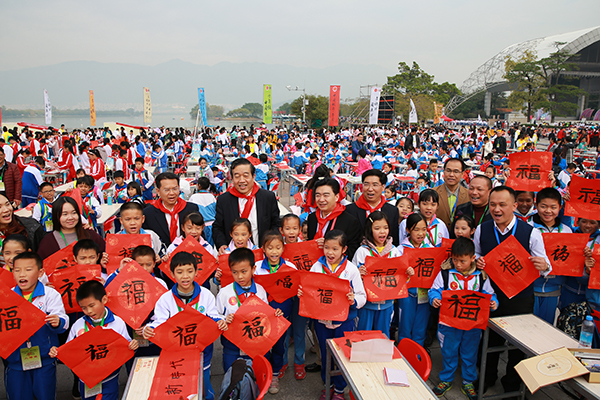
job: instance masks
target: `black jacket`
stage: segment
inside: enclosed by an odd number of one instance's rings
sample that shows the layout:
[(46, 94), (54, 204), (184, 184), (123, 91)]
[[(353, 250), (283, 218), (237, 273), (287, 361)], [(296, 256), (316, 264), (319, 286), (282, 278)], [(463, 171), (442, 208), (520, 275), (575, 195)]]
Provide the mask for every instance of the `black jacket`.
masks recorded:
[[(224, 245), (229, 245), (231, 240), (230, 229), (234, 219), (240, 217), (238, 198), (227, 192), (218, 196), (216, 204), (216, 214), (212, 232), (213, 237), (217, 250)], [(277, 200), (274, 193), (263, 189), (259, 189), (255, 196), (258, 227), (259, 241), (262, 241), (263, 235), (270, 230), (278, 228), (280, 221), (280, 213)], [(255, 243), (256, 246), (260, 246), (260, 243)]]
[[(148, 229), (154, 231), (159, 237), (162, 243), (167, 247), (171, 244), (170, 233), (165, 214), (153, 205), (148, 205), (143, 211), (145, 218), (143, 226), (144, 229)], [(199, 209), (197, 205), (193, 203), (187, 202), (186, 206), (179, 214), (179, 221), (191, 212), (199, 212)]]
[[(361, 243), (363, 235), (358, 220), (347, 211), (346, 210), (337, 217), (335, 224), (334, 229), (344, 231), (347, 236), (347, 255), (349, 260), (352, 260), (356, 251)], [(308, 236), (309, 240), (313, 240), (316, 234), (318, 223), (317, 218), (315, 213), (311, 213), (307, 218), (308, 224)], [(327, 228), (327, 232), (331, 230), (331, 222)]]
[[(451, 225), (449, 230), (449, 234), (450, 238), (455, 238), (454, 229), (455, 222), (457, 217), (461, 215), (467, 215), (474, 218), (474, 207), (470, 201), (468, 202), (457, 206), (454, 219)], [(480, 221), (474, 221), (478, 227), (480, 224), (492, 219), (491, 215), (488, 208), (483, 216)]]
[(502, 154), (506, 153), (507, 146), (507, 142), (506, 137), (502, 136), (501, 137), (497, 137), (494, 141), (494, 150), (496, 153), (500, 153)]
[[(398, 208), (386, 203), (382, 208), (382, 212), (388, 217), (390, 233), (393, 239), (394, 246), (399, 246), (399, 212)], [(364, 228), (366, 221), (367, 216), (366, 211), (358, 207), (355, 202), (346, 206), (346, 211), (356, 218), (360, 224), (360, 229), (361, 235), (364, 235)]]

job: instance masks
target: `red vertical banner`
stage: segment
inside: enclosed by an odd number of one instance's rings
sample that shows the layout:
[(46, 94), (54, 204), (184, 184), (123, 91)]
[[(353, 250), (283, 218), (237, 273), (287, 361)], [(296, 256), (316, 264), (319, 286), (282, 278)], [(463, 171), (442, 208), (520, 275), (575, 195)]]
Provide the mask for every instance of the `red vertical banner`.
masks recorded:
[(339, 125), (339, 113), (340, 93), (341, 85), (330, 85), (329, 107), (329, 111), (328, 124), (331, 128)]

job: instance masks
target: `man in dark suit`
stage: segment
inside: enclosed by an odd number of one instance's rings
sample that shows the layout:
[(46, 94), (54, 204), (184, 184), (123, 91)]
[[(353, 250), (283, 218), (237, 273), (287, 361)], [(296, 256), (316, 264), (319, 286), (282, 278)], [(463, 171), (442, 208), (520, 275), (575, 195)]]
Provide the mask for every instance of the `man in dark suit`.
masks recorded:
[(357, 219), (344, 209), (346, 208), (339, 203), (340, 199), (340, 187), (337, 180), (330, 178), (325, 178), (318, 181), (313, 187), (314, 193), (314, 198), (318, 209), (307, 217), (308, 225), (308, 240), (316, 239), (320, 246), (322, 246), (325, 233), (334, 229), (343, 231), (347, 236), (347, 255), (349, 260), (352, 260), (356, 251), (360, 245), (363, 236)]
[(376, 211), (381, 211), (388, 217), (390, 234), (393, 239), (393, 244), (398, 247), (399, 243), (399, 213), (398, 208), (387, 203), (383, 194), (387, 181), (387, 177), (381, 170), (371, 169), (363, 173), (361, 177), (363, 188), (363, 192), (360, 198), (356, 202), (351, 204), (346, 207), (346, 211), (356, 218), (360, 224), (361, 232), (363, 232), (366, 220), (370, 213)]
[(413, 128), (409, 135), (406, 137), (404, 147), (405, 151), (411, 151), (418, 148), (420, 145), (420, 139), (418, 135), (416, 133), (416, 128)]
[(250, 221), (252, 228), (252, 237), (255, 245), (260, 246), (262, 238), (265, 232), (279, 227), (279, 219), (280, 213), (275, 193), (262, 189), (255, 181), (255, 167), (246, 158), (239, 158), (232, 163), (230, 170), (232, 178), (232, 185), (227, 192), (217, 197), (215, 220), (213, 224), (213, 236), (215, 244), (221, 255), (231, 242), (230, 229), (235, 218), (246, 218)]
[[(493, 143), (494, 147), (494, 152), (497, 154), (504, 154), (506, 153), (507, 145), (507, 141), (505, 137), (504, 136), (504, 131), (500, 130), (499, 130), (496, 138)], [(511, 137), (514, 137), (514, 129), (512, 135), (511, 133)], [(513, 147), (512, 142), (511, 143), (511, 147)]]
[(469, 183), (468, 193), (470, 202), (465, 203), (457, 206), (453, 222), (450, 228), (450, 237), (455, 238), (454, 229), (456, 218), (462, 215), (467, 215), (474, 219), (476, 227), (493, 218), (490, 214), (488, 205), (490, 192), (492, 189), (492, 182), (486, 175), (476, 175)]
[(179, 197), (180, 193), (179, 178), (173, 172), (165, 172), (158, 175), (155, 179), (155, 183), (159, 199), (152, 204), (144, 208), (145, 221), (142, 228), (154, 231), (159, 237), (162, 243), (168, 247), (176, 237), (181, 236), (180, 227), (180, 220), (189, 213), (194, 212), (199, 212), (198, 206), (193, 203), (189, 203)]

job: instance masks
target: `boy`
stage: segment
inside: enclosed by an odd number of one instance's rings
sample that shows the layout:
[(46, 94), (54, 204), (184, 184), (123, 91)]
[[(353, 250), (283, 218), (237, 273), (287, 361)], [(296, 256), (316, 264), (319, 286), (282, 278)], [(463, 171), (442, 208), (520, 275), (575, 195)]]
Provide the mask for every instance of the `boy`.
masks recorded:
[(152, 191), (154, 183), (154, 176), (144, 169), (144, 158), (138, 156), (135, 160), (135, 168), (133, 172), (133, 180), (139, 183), (143, 190), (143, 194), (144, 200), (153, 200)]
[(430, 187), (433, 188), (438, 186), (444, 183), (443, 179), (441, 175), (441, 171), (438, 171), (438, 159), (432, 158), (429, 162), (428, 169), (426, 175), (428, 178)]
[(197, 204), (200, 212), (204, 218), (205, 226), (203, 232), (207, 242), (214, 246), (214, 242), (212, 236), (212, 224), (214, 223), (216, 212), (216, 198), (210, 191), (211, 182), (207, 176), (198, 178), (197, 184), (197, 192), (189, 198), (189, 202)]
[(156, 169), (157, 173), (166, 172), (167, 166), (168, 157), (166, 153), (159, 144), (155, 144), (152, 151), (151, 156), (152, 160), (156, 162)]
[(98, 199), (94, 196), (92, 191), (95, 181), (91, 176), (87, 175), (77, 179), (77, 188), (79, 188), (81, 195), (83, 204), (83, 208), (82, 212), (84, 217), (87, 219), (94, 229), (98, 229), (97, 219), (103, 214)]
[[(439, 323), (438, 334), (443, 360), (443, 368), (439, 376), (441, 382), (433, 390), (438, 397), (443, 396), (452, 386), (455, 372), (458, 366), (458, 359), (459, 353), (461, 358), (462, 381), (461, 390), (470, 400), (478, 399), (473, 383), (477, 378), (477, 362), (479, 343), (482, 333), (481, 329), (462, 330)], [(442, 270), (437, 276), (428, 294), (430, 304), (435, 308), (441, 307), (442, 291), (449, 290), (472, 290), (492, 295), (490, 310), (495, 310), (498, 305), (496, 296), (489, 280), (484, 272), (477, 269), (475, 261), (475, 245), (470, 239), (459, 237), (454, 242), (451, 249), (451, 258), (442, 264)]]
[(122, 170), (118, 170), (114, 172), (113, 180), (115, 184), (114, 191), (114, 200), (113, 198), (114, 203), (122, 204), (127, 202), (128, 198), (127, 193), (127, 183), (125, 183), (125, 175)]
[(143, 213), (143, 206), (136, 202), (127, 202), (120, 207), (120, 213), (119, 221), (123, 228), (117, 233), (122, 234), (149, 234), (151, 237), (152, 248), (157, 255), (161, 256), (166, 252), (164, 246), (159, 237), (154, 231), (143, 229), (142, 226), (145, 220), (145, 216)]
[(40, 190), (40, 185), (44, 181), (41, 174), (45, 167), (45, 161), (43, 157), (37, 156), (34, 159), (34, 163), (28, 165), (25, 169), (22, 178), (22, 207), (26, 207), (28, 205), (36, 202), (38, 198)]
[[(94, 327), (100, 326), (103, 329), (112, 329), (129, 341), (129, 349), (133, 351), (137, 350), (139, 345), (136, 339), (132, 340), (127, 331), (127, 326), (121, 318), (113, 314), (111, 310), (106, 306), (108, 299), (106, 291), (103, 285), (94, 279), (83, 283), (77, 290), (76, 297), (77, 302), (82, 309), (85, 315), (76, 321), (71, 328), (67, 341), (68, 342), (85, 333)], [(118, 380), (120, 367), (94, 388), (94, 392), (99, 387), (101, 392), (102, 400), (117, 400), (119, 393), (119, 384)], [(86, 395), (91, 388), (87, 388), (83, 381), (79, 380), (79, 389), (82, 400), (96, 399), (97, 395)], [(56, 357), (58, 353), (57, 347), (53, 346), (49, 353), (50, 357)]]
[[(16, 256), (13, 261), (13, 276), (18, 285), (11, 289), (48, 315), (45, 319), (46, 323), (5, 360), (5, 373), (4, 380), (8, 399), (29, 400), (35, 398), (39, 400), (50, 400), (56, 398), (56, 365), (49, 355), (50, 347), (58, 345), (58, 334), (65, 332), (69, 326), (69, 321), (65, 312), (61, 296), (57, 291), (50, 287), (45, 287), (39, 280), (44, 274), (42, 259), (36, 253), (25, 252)], [(21, 356), (35, 357), (35, 365), (30, 361), (24, 364)]]
[[(171, 317), (184, 309), (187, 305), (217, 322), (219, 328), (223, 331), (227, 330), (227, 324), (215, 306), (215, 298), (211, 292), (194, 281), (197, 270), (197, 260), (191, 253), (181, 252), (174, 255), (171, 261), (170, 270), (176, 283), (171, 290), (161, 296), (155, 305), (154, 314), (150, 323), (145, 326), (143, 330), (144, 339), (150, 339), (155, 335), (154, 329)], [(214, 399), (214, 393), (210, 381), (210, 373), (213, 345), (211, 344), (204, 349), (204, 399)]]
[[(425, 218), (427, 225), (427, 232), (424, 243), (425, 244), (432, 247), (440, 247), (443, 238), (449, 238), (449, 233), (447, 227), (441, 220), (436, 217), (436, 213), (439, 205), (439, 195), (434, 189), (424, 189), (419, 195), (418, 203), (419, 211)], [(400, 224), (400, 243), (402, 243), (406, 237), (406, 218)]]
[(537, 212), (534, 206), (534, 192), (528, 191), (516, 191), (517, 210), (513, 213), (519, 218), (525, 222), (531, 224), (532, 216)]
[(46, 232), (53, 232), (52, 211), (52, 204), (54, 200), (55, 191), (51, 183), (47, 182), (43, 182), (39, 188), (40, 194), (42, 195), (42, 199), (36, 203), (36, 204), (33, 208), (33, 212), (32, 217), (38, 221), (42, 226)]
[(260, 164), (256, 166), (256, 171), (255, 180), (262, 188), (266, 190), (267, 186), (269, 167), (267, 163), (268, 161), (268, 156), (265, 154), (260, 154), (259, 157)]
[(115, 174), (117, 170), (118, 171), (123, 172), (125, 180), (129, 180), (130, 171), (128, 166), (127, 155), (127, 149), (121, 149), (117, 151), (116, 148), (113, 152), (115, 155)]
[(575, 171), (577, 167), (578, 166), (574, 163), (568, 163), (567, 166), (566, 170), (561, 170), (559, 174), (558, 175), (558, 183), (561, 189), (565, 189), (569, 185), (571, 178), (572, 175)]

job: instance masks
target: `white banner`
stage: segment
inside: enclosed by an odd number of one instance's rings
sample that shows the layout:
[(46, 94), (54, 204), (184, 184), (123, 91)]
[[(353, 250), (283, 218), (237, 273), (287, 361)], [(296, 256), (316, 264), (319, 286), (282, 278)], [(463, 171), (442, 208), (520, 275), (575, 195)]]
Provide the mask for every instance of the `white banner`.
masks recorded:
[(371, 90), (370, 103), (369, 120), (369, 124), (376, 124), (378, 123), (379, 101), (380, 103), (381, 87), (372, 87)]
[(414, 103), (412, 99), (410, 99), (410, 107), (409, 120), (409, 124), (412, 123), (418, 123), (418, 118), (416, 108)]
[(45, 124), (49, 125), (51, 124), (52, 116), (52, 110), (48, 94), (46, 89), (44, 89), (44, 93), (45, 113)]

